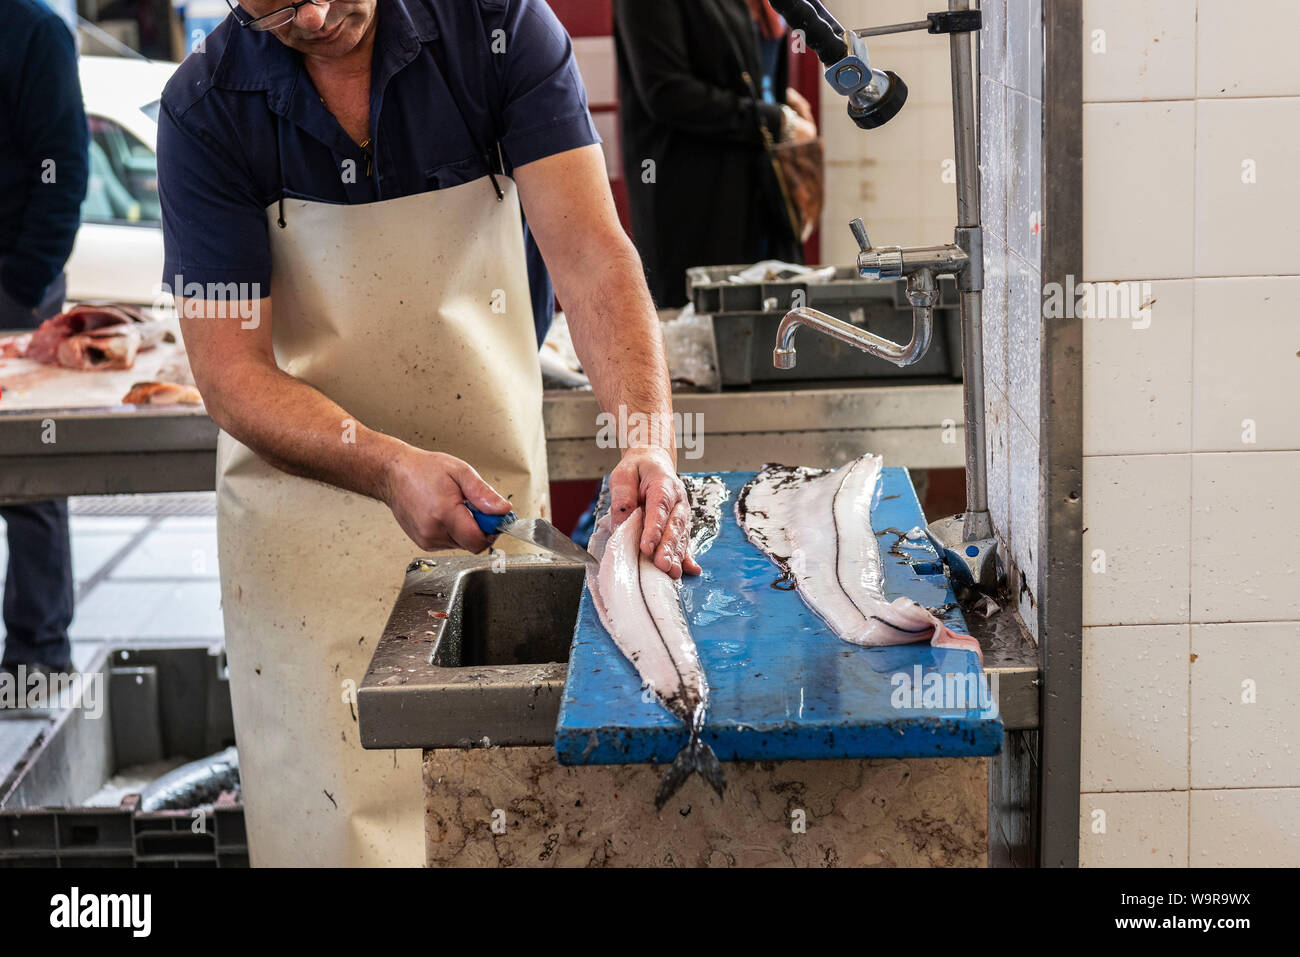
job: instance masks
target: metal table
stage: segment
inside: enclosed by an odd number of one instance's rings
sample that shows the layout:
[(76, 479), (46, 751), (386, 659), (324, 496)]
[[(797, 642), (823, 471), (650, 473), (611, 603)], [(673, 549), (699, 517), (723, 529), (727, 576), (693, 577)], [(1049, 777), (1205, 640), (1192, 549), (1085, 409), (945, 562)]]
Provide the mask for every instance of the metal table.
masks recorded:
[[(836, 466), (868, 450), (883, 455), (887, 463), (917, 468), (959, 468), (963, 466), (962, 389), (960, 383), (900, 385), (827, 382), (794, 389), (754, 389), (717, 393), (680, 392), (673, 395), (676, 413), (699, 417), (703, 432), (699, 458), (683, 452), (679, 464), (683, 471), (711, 472), (752, 470), (771, 460)], [(5, 412), (0, 404), (0, 503), (70, 495), (129, 494), (211, 490), (214, 486), (217, 427), (203, 409), (118, 406)], [(598, 405), (590, 392), (546, 392), (543, 401), (551, 480), (600, 479), (618, 462), (618, 450), (596, 447)]]

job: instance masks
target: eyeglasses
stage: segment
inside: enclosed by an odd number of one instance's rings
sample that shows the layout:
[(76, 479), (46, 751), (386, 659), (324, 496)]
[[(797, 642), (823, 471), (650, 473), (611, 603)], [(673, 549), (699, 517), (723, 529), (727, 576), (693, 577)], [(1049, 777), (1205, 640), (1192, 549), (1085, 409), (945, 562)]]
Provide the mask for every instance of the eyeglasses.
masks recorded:
[(233, 0), (226, 0), (227, 4), (240, 26), (258, 31), (268, 31), (285, 25), (293, 21), (296, 17), (298, 9), (308, 4), (320, 6), (328, 6), (333, 0), (301, 0), (273, 11), (260, 17), (244, 19)]

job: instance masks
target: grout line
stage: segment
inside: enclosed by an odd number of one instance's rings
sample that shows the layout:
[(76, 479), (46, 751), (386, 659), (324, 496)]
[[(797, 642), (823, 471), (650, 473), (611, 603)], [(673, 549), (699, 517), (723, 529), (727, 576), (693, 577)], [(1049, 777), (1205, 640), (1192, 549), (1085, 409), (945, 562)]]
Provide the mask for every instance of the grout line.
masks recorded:
[[(1189, 463), (1188, 567), (1187, 605), (1188, 609), (1187, 652), (1190, 663), (1192, 652), (1192, 636), (1191, 617), (1193, 613), (1192, 585), (1194, 568), (1193, 553), (1195, 546), (1193, 538), (1195, 499), (1195, 455)], [(1198, 200), (1198, 131), (1199, 108), (1192, 108), (1192, 175), (1191, 179), (1193, 223), (1192, 232), (1192, 263), (1195, 272), (1198, 244), (1200, 211)], [(1186, 814), (1187, 863), (1190, 867), (1192, 853), (1192, 820), (1190, 794), (1192, 779), (1192, 729), (1194, 725), (1191, 665), (1189, 663), (1187, 685), (1187, 781), (1189, 792)], [(1189, 437), (1195, 445), (1195, 405), (1196, 287), (1193, 283), (1191, 299), (1191, 320), (1188, 410)], [(1193, 58), (1193, 82), (1199, 86), (1199, 0), (1194, 3), (1192, 40)]]
[[(1192, 282), (1204, 280), (1213, 280), (1217, 281), (1230, 280), (1277, 279), (1300, 279), (1300, 273), (1273, 273), (1259, 274), (1177, 275), (1133, 277), (1120, 279), (1080, 279), (1076, 286), (1086, 283), (1097, 284), (1111, 284), (1148, 282), (1153, 283)], [(1195, 210), (1194, 213), (1194, 235), (1195, 239)]]
[(1142, 789), (1138, 788), (1121, 789), (1109, 791), (1080, 791), (1081, 795), (1098, 796), (1132, 794), (1188, 794), (1192, 792), (1245, 791), (1280, 791), (1285, 790), (1300, 791), (1300, 784), (1286, 785), (1234, 786)]
[(1194, 456), (1227, 455), (1295, 455), (1300, 453), (1300, 449), (1242, 449), (1221, 449), (1149, 451), (1085, 453), (1085, 458), (1120, 458), (1166, 456)]
[(1099, 628), (1135, 628), (1158, 627), (1195, 627), (1237, 625), (1285, 625), (1300, 624), (1300, 619), (1294, 618), (1282, 618), (1280, 619), (1256, 619), (1163, 621), (1125, 622), (1101, 624), (1083, 624), (1084, 628), (1092, 629)]
[(1251, 94), (1235, 96), (1154, 97), (1137, 100), (1124, 99), (1118, 100), (1085, 100), (1083, 104), (1085, 108), (1090, 106), (1139, 105), (1168, 103), (1237, 102), (1264, 101), (1288, 101), (1293, 100), (1300, 101), (1300, 94), (1287, 93), (1285, 94)]

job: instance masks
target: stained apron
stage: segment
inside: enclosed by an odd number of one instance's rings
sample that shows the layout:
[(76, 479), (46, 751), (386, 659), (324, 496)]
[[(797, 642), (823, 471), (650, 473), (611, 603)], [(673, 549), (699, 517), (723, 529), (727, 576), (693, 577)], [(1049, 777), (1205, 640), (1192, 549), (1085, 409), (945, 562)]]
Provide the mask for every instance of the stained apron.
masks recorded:
[[(504, 196), (499, 200), (487, 177), (463, 185), (370, 204), (337, 205), (290, 199), (268, 209), (272, 259), (273, 343), (278, 366), (336, 401), (356, 422), (423, 448), (465, 459), (523, 515), (549, 515), (540, 377), (517, 193), (512, 180), (497, 174)], [(425, 860), (419, 751), (365, 751), (359, 744), (355, 694), (399, 590), (407, 563), (419, 553), (385, 505), (371, 499), (277, 470), (224, 432), (218, 440), (218, 534), (225, 633), (251, 858), (254, 866), (419, 865)], [(349, 421), (339, 422), (339, 457), (347, 457)]]

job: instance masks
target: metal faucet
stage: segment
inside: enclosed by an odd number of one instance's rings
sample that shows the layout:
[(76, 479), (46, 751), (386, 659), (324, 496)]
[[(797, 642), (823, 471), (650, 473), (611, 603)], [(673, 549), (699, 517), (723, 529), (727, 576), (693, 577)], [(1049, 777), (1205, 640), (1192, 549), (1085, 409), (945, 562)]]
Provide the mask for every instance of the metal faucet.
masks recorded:
[(963, 360), (967, 510), (929, 524), (928, 534), (958, 581), (992, 588), (998, 583), (997, 547), (988, 510), (984, 417), (981, 307), (983, 264), (971, 33), (981, 28), (981, 14), (966, 0), (950, 0), (947, 13), (930, 13), (926, 20), (855, 31), (844, 30), (817, 0), (773, 0), (773, 5), (794, 27), (807, 30), (810, 45), (828, 67), (825, 77), (834, 89), (849, 98), (848, 115), (863, 129), (875, 128), (896, 115), (906, 100), (907, 88), (895, 74), (870, 68), (864, 37), (919, 30), (949, 35), (957, 190), (957, 223), (953, 243), (940, 246), (906, 247), (873, 247), (860, 217), (849, 224), (860, 250), (856, 261), (861, 277), (882, 280), (905, 279), (908, 300), (913, 308), (913, 334), (908, 344), (900, 344), (805, 306), (786, 313), (778, 328), (773, 356), (775, 367), (788, 370), (796, 365), (795, 335), (800, 326), (809, 327), (901, 367), (915, 363), (924, 356), (930, 345), (939, 276), (953, 276), (958, 287), (963, 345)]

